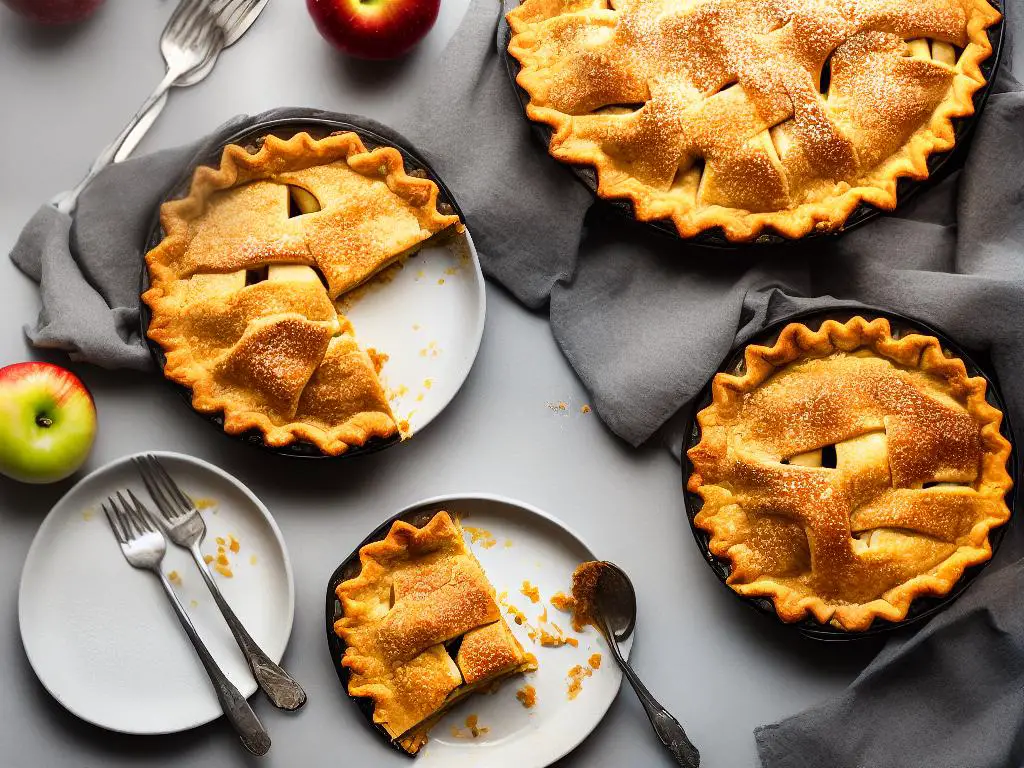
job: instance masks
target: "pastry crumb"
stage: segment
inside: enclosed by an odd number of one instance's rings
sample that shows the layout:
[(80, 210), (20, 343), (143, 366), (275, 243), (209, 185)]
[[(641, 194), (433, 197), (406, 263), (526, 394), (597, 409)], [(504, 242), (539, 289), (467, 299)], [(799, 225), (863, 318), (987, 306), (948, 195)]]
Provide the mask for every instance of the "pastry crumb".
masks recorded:
[(192, 608), (197, 608), (199, 605), (198, 601), (194, 599), (192, 599), (189, 604), (191, 609)]
[(437, 284), (439, 285), (443, 285), (446, 283), (445, 282), (444, 278), (440, 278), (437, 280)]
[(215, 542), (220, 546), (221, 546), (225, 545), (226, 541), (223, 537), (219, 536), (215, 538)]
[(433, 379), (428, 377), (424, 379), (423, 383), (423, 387), (428, 390), (432, 389), (433, 383)]
[(529, 598), (531, 602), (535, 604), (540, 601), (540, 597), (539, 588), (527, 580), (523, 580), (520, 592), (525, 596)]
[(557, 402), (551, 402), (547, 403), (547, 408), (553, 412), (564, 413), (568, 411), (568, 403), (563, 401), (559, 401)]
[(214, 569), (223, 576), (227, 578), (233, 578), (233, 571), (228, 565), (222, 564), (218, 562), (214, 565)]
[(594, 653), (589, 657), (588, 662), (589, 666), (593, 669), (596, 670), (600, 668), (602, 660), (602, 655), (599, 653)]
[(203, 560), (204, 558), (204, 562), (208, 565), (214, 562), (214, 556), (210, 554), (205, 554)]
[(94, 512), (93, 508), (88, 508), (82, 511), (82, 519), (87, 522), (93, 518)]
[(567, 696), (569, 700), (574, 700), (582, 690), (584, 680), (588, 677), (592, 676), (594, 670), (578, 665), (574, 665), (569, 671), (567, 677), (569, 682), (567, 690)]
[(459, 739), (476, 738), (489, 732), (490, 728), (479, 725), (478, 715), (470, 714), (465, 719), (465, 730), (454, 724), (450, 730), (452, 736)]
[(539, 619), (539, 641), (542, 646), (549, 647), (559, 647), (567, 645), (573, 647), (578, 647), (578, 640), (567, 635), (565, 631), (556, 623), (547, 621), (546, 609)]
[(380, 352), (373, 347), (366, 348), (366, 352), (370, 359), (377, 374), (380, 374), (385, 364), (390, 358), (387, 353)]
[(506, 538), (503, 545), (507, 550), (513, 546), (513, 542), (510, 538)]
[(471, 714), (466, 717), (465, 725), (470, 731), (474, 739), (490, 731), (489, 727), (479, 726), (478, 718), (476, 714)]
[(517, 700), (521, 703), (523, 707), (529, 709), (535, 706), (536, 702), (536, 690), (534, 686), (527, 684), (517, 690), (516, 695)]
[(421, 328), (420, 324), (416, 323), (411, 326), (413, 331), (419, 331)]
[(549, 600), (550, 604), (557, 610), (567, 613), (571, 613), (575, 605), (575, 601), (573, 597), (563, 592), (556, 592)]
[(422, 392), (417, 395), (416, 400), (417, 402), (421, 402), (424, 400), (425, 394)]
[(257, 555), (253, 553), (250, 557), (249, 561), (251, 566), (252, 564), (254, 567), (257, 563)]
[(193, 499), (193, 503), (197, 510), (201, 511), (207, 509), (212, 508), (217, 506), (217, 502), (213, 499), (208, 497), (197, 497)]
[(457, 267), (449, 267), (444, 270), (445, 275), (453, 276), (456, 275), (459, 271)]
[(240, 549), (240, 542), (234, 536), (229, 534), (228, 541), (229, 542), (228, 546), (231, 552), (238, 553)]
[(506, 606), (506, 612), (513, 617), (514, 622), (518, 625), (527, 625), (525, 614), (514, 605), (510, 604)]
[(492, 533), (485, 529), (471, 526), (463, 526), (463, 528), (470, 536), (473, 543), (478, 543), (485, 549), (489, 549), (495, 546), (497, 542)]
[(580, 409), (581, 414), (587, 414), (591, 413), (592, 409), (590, 405), (588, 404), (583, 404)]
[(175, 570), (171, 570), (167, 575), (168, 580), (173, 584), (177, 586), (181, 586), (182, 582), (181, 575)]

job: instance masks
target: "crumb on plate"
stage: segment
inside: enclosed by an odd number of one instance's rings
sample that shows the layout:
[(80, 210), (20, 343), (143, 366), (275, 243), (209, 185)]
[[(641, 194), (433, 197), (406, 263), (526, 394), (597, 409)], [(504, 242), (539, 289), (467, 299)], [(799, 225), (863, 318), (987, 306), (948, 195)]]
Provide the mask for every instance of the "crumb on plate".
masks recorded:
[(496, 539), (491, 532), (483, 528), (468, 526), (463, 526), (463, 530), (470, 534), (472, 543), (479, 543), (482, 548), (489, 549), (496, 545)]
[(574, 598), (570, 595), (563, 592), (557, 592), (551, 597), (549, 602), (555, 609), (565, 613), (569, 613), (573, 611), (575, 604)]
[(523, 707), (528, 709), (534, 707), (536, 703), (536, 690), (534, 686), (527, 684), (518, 689), (516, 693), (516, 697)]
[(588, 677), (592, 676), (593, 670), (588, 667), (584, 667), (580, 665), (575, 665), (569, 671), (567, 677), (569, 682), (567, 690), (567, 696), (569, 700), (574, 700), (582, 690), (584, 680)]
[(529, 598), (531, 602), (535, 604), (540, 601), (540, 597), (539, 588), (527, 580), (523, 580), (520, 592), (525, 596)]

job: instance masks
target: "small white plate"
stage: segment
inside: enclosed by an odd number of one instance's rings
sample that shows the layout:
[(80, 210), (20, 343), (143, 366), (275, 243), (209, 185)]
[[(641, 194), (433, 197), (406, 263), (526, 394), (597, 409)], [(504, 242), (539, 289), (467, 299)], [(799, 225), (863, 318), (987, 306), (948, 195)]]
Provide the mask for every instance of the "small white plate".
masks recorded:
[(429, 424), (454, 397), (469, 374), (481, 344), (486, 312), (485, 284), (471, 236), (467, 230), (446, 243), (424, 248), (412, 257), (388, 269), (341, 300), (340, 308), (353, 324), (359, 344), (389, 355), (381, 373), (381, 379), (389, 393), (392, 410), (406, 437)]
[[(570, 592), (572, 573), (579, 563), (597, 558), (580, 537), (555, 518), (528, 504), (499, 496), (476, 494), (432, 498), (408, 507), (398, 515), (404, 518), (443, 509), (461, 517), (463, 526), (479, 532), (471, 547), (498, 593), (507, 592), (506, 602), (520, 609), (532, 626), (545, 607), (549, 619), (579, 641), (579, 646), (544, 647), (530, 640), (527, 629), (505, 614), (511, 628), (525, 649), (538, 657), (539, 671), (505, 681), (494, 695), (474, 695), (451, 710), (430, 732), (429, 741), (416, 759), (418, 768), (545, 768), (572, 750), (597, 727), (619, 691), (622, 675), (601, 635), (590, 625), (581, 633), (572, 632), (570, 616), (555, 609), (548, 600), (557, 592)], [(582, 689), (573, 700), (568, 699), (568, 671), (577, 665), (590, 670), (588, 660), (594, 652), (601, 655), (600, 667), (582, 680)], [(528, 683), (536, 689), (536, 706), (526, 709), (516, 698), (517, 690)], [(535, 604), (521, 592), (524, 579), (539, 589), (541, 601)], [(486, 732), (473, 739), (465, 720), (471, 713)], [(624, 656), (628, 658), (633, 636), (619, 645)], [(482, 530), (493, 536), (493, 545), (482, 536)]]
[[(98, 469), (77, 483), (53, 508), (39, 528), (27, 556), (21, 578), (18, 609), (22, 641), (30, 663), (43, 685), (65, 708), (84, 720), (110, 730), (136, 734), (170, 733), (190, 729), (219, 717), (222, 712), (210, 683), (155, 576), (131, 567), (124, 558), (99, 505), (110, 495), (129, 486), (152, 511), (156, 512), (133, 464), (127, 456)], [(282, 657), (291, 631), (294, 612), (294, 588), (292, 570), (281, 534), (265, 506), (240, 482), (208, 462), (175, 453), (155, 452), (171, 475), (201, 507), (208, 531), (202, 550), (216, 555), (216, 537), (234, 536), (241, 546), (237, 553), (227, 550), (233, 577), (215, 575), (227, 601), (264, 651), (276, 662)], [(224, 672), (243, 694), (249, 697), (258, 687), (188, 552), (169, 543), (163, 566), (164, 573), (176, 571), (181, 581), (174, 587), (198, 631)]]

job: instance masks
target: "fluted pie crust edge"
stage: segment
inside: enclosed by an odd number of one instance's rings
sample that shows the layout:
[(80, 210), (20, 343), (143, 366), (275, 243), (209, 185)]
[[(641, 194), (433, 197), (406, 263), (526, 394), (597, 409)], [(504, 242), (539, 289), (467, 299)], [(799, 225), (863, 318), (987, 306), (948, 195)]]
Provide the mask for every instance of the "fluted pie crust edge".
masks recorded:
[[(239, 407), (232, 397), (218, 396), (209, 372), (191, 355), (189, 339), (182, 333), (173, 311), (175, 306), (171, 293), (173, 283), (181, 277), (173, 266), (190, 245), (190, 223), (203, 214), (212, 195), (236, 187), (317, 166), (345, 161), (350, 169), (370, 180), (383, 180), (392, 194), (414, 207), (423, 230), (437, 234), (462, 226), (458, 215), (443, 214), (437, 210), (438, 187), (432, 180), (410, 176), (405, 170), (403, 156), (395, 147), (381, 146), (369, 151), (354, 132), (339, 132), (317, 140), (303, 131), (286, 140), (268, 134), (253, 150), (235, 144), (224, 146), (218, 167), (203, 165), (195, 168), (187, 196), (161, 204), (160, 221), (165, 237), (145, 255), (151, 285), (141, 298), (153, 310), (147, 336), (161, 346), (165, 356), (164, 376), (191, 390), (193, 409), (206, 414), (224, 413), (223, 430), (236, 436), (254, 429), (262, 433), (264, 444), (277, 449), (301, 441), (314, 445), (326, 455), (338, 455), (375, 438), (389, 438), (400, 432), (381, 391), (374, 407), (355, 414), (342, 423), (325, 428), (298, 420), (283, 424), (274, 422), (265, 412)], [(351, 324), (339, 312), (337, 318), (342, 329), (351, 332)], [(370, 366), (370, 359), (353, 342), (352, 346)], [(276, 263), (289, 263), (295, 260), (281, 259)], [(274, 264), (272, 257), (263, 263)]]
[[(770, 598), (780, 619), (794, 623), (810, 617), (822, 624), (853, 632), (867, 630), (876, 618), (895, 622), (905, 619), (915, 597), (947, 595), (969, 567), (986, 562), (993, 555), (988, 533), (1009, 520), (1011, 513), (1004, 498), (1013, 485), (1007, 466), (1012, 446), (1000, 431), (1002, 412), (986, 401), (987, 382), (983, 377), (969, 377), (963, 361), (946, 355), (938, 338), (916, 334), (894, 337), (885, 318), (869, 320), (857, 316), (845, 323), (826, 319), (817, 331), (797, 322), (785, 327), (772, 347), (751, 344), (745, 349), (743, 366), (737, 374), (717, 373), (712, 383), (712, 403), (696, 415), (702, 439), (687, 452), (693, 467), (686, 489), (701, 496), (704, 504), (693, 522), (710, 535), (709, 551), (732, 566), (726, 583), (741, 596)], [(991, 501), (989, 514), (975, 521), (954, 552), (936, 566), (886, 591), (879, 598), (858, 604), (838, 604), (816, 595), (802, 595), (769, 576), (738, 584), (734, 570), (737, 562), (725, 540), (733, 532), (738, 515), (746, 515), (727, 488), (707, 482), (701, 472), (726, 455), (721, 410), (741, 401), (790, 363), (864, 349), (906, 370), (919, 371), (944, 381), (951, 393), (962, 399), (970, 416), (978, 426), (982, 453), (975, 488)]]
[(529, 98), (524, 111), (530, 120), (550, 127), (549, 154), (562, 162), (593, 167), (597, 177), (596, 195), (604, 199), (623, 199), (632, 204), (635, 218), (641, 221), (671, 220), (681, 238), (690, 238), (719, 226), (727, 240), (739, 243), (752, 241), (768, 231), (795, 240), (813, 232), (838, 232), (861, 203), (891, 212), (897, 205), (897, 182), (901, 177), (919, 181), (929, 178), (928, 159), (933, 154), (952, 150), (956, 143), (953, 120), (975, 114), (973, 97), (987, 82), (980, 65), (994, 53), (986, 30), (1001, 20), (1002, 15), (985, 0), (970, 0), (971, 10), (967, 25), (967, 44), (956, 61), (956, 74), (949, 94), (937, 107), (928, 122), (916, 130), (903, 147), (852, 184), (838, 181), (835, 194), (819, 201), (801, 203), (790, 209), (758, 212), (714, 205), (695, 208), (664, 201), (664, 195), (636, 178), (618, 179), (612, 158), (601, 149), (577, 150), (561, 146), (574, 132), (574, 116), (533, 102), (536, 94), (547, 93), (550, 83), (538, 67), (530, 46), (533, 41), (532, 24), (528, 17), (527, 6), (542, 3), (553, 4), (554, 0), (527, 0), (505, 15), (512, 32), (507, 52), (521, 64), (516, 81)]

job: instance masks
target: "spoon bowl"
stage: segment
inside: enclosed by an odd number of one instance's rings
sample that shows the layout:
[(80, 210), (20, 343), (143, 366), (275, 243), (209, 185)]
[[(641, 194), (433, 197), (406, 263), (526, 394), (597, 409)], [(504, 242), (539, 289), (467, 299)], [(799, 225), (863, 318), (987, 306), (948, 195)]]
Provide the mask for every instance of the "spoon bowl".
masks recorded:
[(611, 562), (603, 561), (594, 597), (595, 606), (603, 622), (616, 641), (621, 642), (628, 638), (635, 629), (637, 608), (636, 593), (631, 581), (623, 570)]

